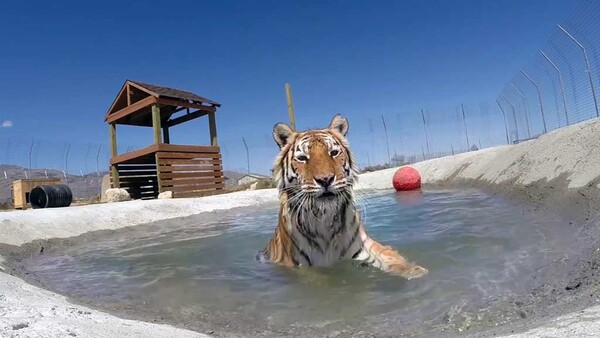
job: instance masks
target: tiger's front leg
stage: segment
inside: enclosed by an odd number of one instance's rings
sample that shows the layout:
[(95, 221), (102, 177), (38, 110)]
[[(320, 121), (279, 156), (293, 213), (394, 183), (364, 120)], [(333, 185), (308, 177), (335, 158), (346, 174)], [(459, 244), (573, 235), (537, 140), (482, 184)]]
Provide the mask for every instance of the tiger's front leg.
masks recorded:
[(385, 272), (400, 276), (408, 280), (425, 276), (429, 271), (425, 268), (408, 262), (405, 258), (392, 248), (388, 246), (384, 246), (369, 237), (366, 232), (362, 223), (361, 222), (359, 230), (360, 236), (362, 240), (362, 246), (360, 252), (353, 258), (380, 269)]

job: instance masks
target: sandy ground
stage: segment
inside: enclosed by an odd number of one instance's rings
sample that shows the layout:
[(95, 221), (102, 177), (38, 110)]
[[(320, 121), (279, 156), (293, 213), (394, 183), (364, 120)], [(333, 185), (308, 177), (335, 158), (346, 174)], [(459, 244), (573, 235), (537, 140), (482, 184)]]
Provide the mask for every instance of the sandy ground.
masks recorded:
[[(497, 147), (414, 164), (421, 173), (424, 184), (441, 185), (468, 185), (492, 187), (507, 192), (515, 192), (543, 205), (573, 205), (577, 211), (585, 210), (582, 222), (593, 222), (600, 189), (600, 121), (593, 120), (562, 129), (518, 145)], [(204, 212), (212, 212), (237, 207), (253, 206), (276, 202), (277, 191), (270, 189), (194, 199), (135, 201), (98, 205), (79, 206), (62, 209), (43, 209), (0, 213), (0, 243), (18, 246), (38, 239), (67, 238), (92, 231), (117, 229), (169, 218), (183, 217)], [(132, 337), (187, 336), (202, 336), (196, 333), (169, 326), (122, 319), (70, 303), (64, 297), (28, 284), (22, 280), (0, 272), (0, 336), (128, 336)], [(600, 318), (600, 307), (591, 307), (583, 312), (577, 312), (548, 322), (539, 321), (518, 329), (526, 332), (515, 336), (542, 336), (546, 337), (582, 335), (600, 332), (600, 324), (590, 323)], [(396, 168), (361, 175), (357, 189), (391, 189), (391, 180)]]

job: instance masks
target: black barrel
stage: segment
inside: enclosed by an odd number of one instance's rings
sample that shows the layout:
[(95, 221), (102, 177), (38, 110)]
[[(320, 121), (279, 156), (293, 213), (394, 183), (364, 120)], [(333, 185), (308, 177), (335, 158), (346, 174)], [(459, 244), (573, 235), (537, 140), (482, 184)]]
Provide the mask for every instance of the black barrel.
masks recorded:
[(68, 185), (58, 184), (60, 185), (42, 185), (34, 187), (30, 194), (29, 200), (33, 209), (41, 208), (66, 207), (70, 205), (72, 201), (72, 192)]

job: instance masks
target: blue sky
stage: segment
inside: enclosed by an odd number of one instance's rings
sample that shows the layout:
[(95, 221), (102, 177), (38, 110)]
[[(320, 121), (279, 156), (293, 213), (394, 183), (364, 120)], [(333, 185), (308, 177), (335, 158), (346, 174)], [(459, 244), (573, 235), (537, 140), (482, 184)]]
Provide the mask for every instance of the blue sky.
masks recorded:
[[(434, 109), (426, 116), (443, 128), (447, 117), (435, 115), (435, 107), (445, 107), (454, 113), (457, 104), (466, 103), (476, 106), (483, 100), (493, 100), (509, 79), (540, 47), (580, 1), (473, 1), (469, 0), (453, 1), (225, 1), (146, 1), (50, 2), (14, 1), (3, 4), (0, 25), (2, 48), (0, 55), (0, 119), (8, 125), (0, 129), (0, 148), (11, 137), (13, 149), (8, 161), (21, 161), (33, 138), (37, 141), (36, 166), (55, 166), (67, 143), (73, 144), (71, 167), (92, 170), (89, 162), (96, 145), (108, 143), (108, 128), (102, 119), (124, 81), (131, 79), (189, 90), (222, 103), (217, 119), (219, 139), (224, 148), (225, 165), (230, 168), (246, 168), (241, 136), (245, 137), (251, 148), (251, 171), (267, 172), (277, 151), (270, 134), (274, 123), (288, 120), (284, 87), (285, 82), (291, 82), (298, 128), (325, 127), (336, 112), (349, 118), (351, 143), (360, 163), (385, 158), (379, 133), (373, 138), (368, 123), (381, 132), (381, 115), (386, 115), (393, 151), (409, 153), (420, 152), (421, 138), (420, 109)], [(200, 119), (172, 130), (172, 143), (208, 144), (208, 122)], [(150, 128), (120, 128), (119, 132), (120, 150), (148, 145), (152, 136)], [(489, 128), (484, 119), (473, 119), (471, 129)], [(498, 122), (497, 107), (489, 106), (489, 119)], [(504, 126), (497, 123), (496, 135), (504, 136)], [(7, 160), (6, 152), (0, 149), (0, 159)]]

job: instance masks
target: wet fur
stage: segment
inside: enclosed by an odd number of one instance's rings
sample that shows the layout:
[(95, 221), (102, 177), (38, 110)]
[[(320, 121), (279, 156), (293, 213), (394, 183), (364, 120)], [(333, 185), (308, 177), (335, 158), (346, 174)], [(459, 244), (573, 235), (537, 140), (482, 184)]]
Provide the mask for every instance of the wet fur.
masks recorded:
[(353, 187), (357, 180), (357, 171), (354, 159), (345, 137), (348, 129), (348, 122), (337, 114), (326, 129), (296, 132), (282, 122), (274, 126), (274, 138), (281, 150), (274, 163), (274, 173), (278, 183), (280, 204), (278, 225), (273, 236), (264, 250), (264, 254), (270, 261), (287, 266), (330, 266), (344, 259), (354, 259), (388, 272), (410, 279), (420, 277), (427, 274), (427, 269), (410, 263), (392, 248), (381, 245), (367, 235), (354, 202)]

